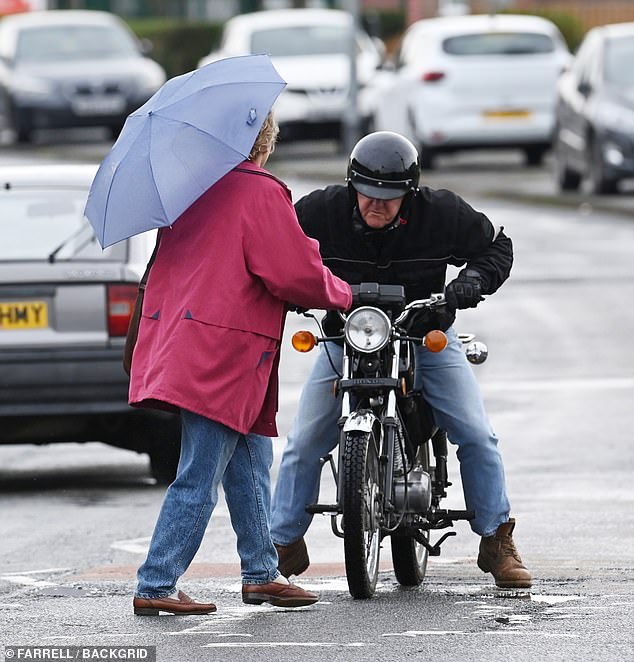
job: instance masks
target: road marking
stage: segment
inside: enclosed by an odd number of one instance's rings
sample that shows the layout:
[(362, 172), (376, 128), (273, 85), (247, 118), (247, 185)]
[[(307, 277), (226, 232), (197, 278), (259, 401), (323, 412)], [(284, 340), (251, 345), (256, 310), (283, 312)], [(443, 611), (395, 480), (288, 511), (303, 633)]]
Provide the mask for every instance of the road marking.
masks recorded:
[(70, 571), (70, 568), (46, 568), (48, 569), (35, 570), (18, 572), (4, 573), (0, 576), (0, 580), (3, 580), (13, 584), (35, 587), (51, 587), (58, 586), (57, 583), (39, 579), (38, 579), (32, 575), (58, 573)]
[(540, 380), (522, 380), (481, 382), (482, 389), (486, 391), (502, 391), (506, 392), (513, 391), (558, 391), (590, 391), (611, 389), (616, 390), (628, 390), (634, 388), (634, 378), (585, 378)]
[(472, 636), (489, 635), (509, 635), (516, 636), (520, 635), (534, 637), (538, 636), (545, 637), (579, 638), (579, 634), (569, 633), (546, 633), (534, 630), (509, 630), (502, 630), (478, 632), (433, 630), (421, 631), (407, 631), (399, 633), (386, 633), (381, 636), (388, 637), (394, 637), (401, 636), (406, 637), (429, 636), (466, 635)]
[(374, 644), (361, 642), (342, 643), (336, 642), (248, 642), (221, 642), (202, 645), (202, 648), (265, 648), (288, 647), (339, 647), (341, 648), (374, 646)]
[(110, 548), (136, 554), (147, 554), (149, 544), (151, 537), (143, 537), (141, 538), (137, 538), (126, 540), (122, 540), (111, 543)]
[(71, 568), (65, 567), (59, 568), (50, 568), (38, 570), (24, 571), (13, 572), (7, 573), (3, 573), (2, 576), (4, 577), (20, 575), (20, 576), (36, 574), (53, 573), (66, 572), (71, 570)]

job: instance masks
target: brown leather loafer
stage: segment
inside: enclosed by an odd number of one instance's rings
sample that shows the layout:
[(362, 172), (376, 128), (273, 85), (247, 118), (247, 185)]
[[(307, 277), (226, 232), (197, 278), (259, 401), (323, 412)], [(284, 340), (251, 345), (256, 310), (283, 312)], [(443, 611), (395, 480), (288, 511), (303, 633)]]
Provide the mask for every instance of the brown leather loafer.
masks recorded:
[(159, 612), (167, 612), (179, 615), (203, 615), (212, 613), (216, 611), (216, 605), (212, 603), (200, 603), (195, 601), (182, 591), (178, 590), (178, 598), (154, 598), (148, 599), (134, 596), (133, 605), (135, 615), (159, 615)]
[(278, 555), (278, 569), (282, 575), (288, 578), (292, 575), (298, 575), (304, 572), (309, 566), (309, 558), (306, 546), (303, 537), (286, 546), (275, 544)]
[(305, 590), (293, 584), (286, 585), (275, 582), (271, 582), (266, 584), (243, 584), (242, 589), (242, 599), (244, 603), (257, 605), (267, 602), (274, 606), (289, 607), (294, 607), (305, 606), (313, 604), (319, 600), (319, 595)]

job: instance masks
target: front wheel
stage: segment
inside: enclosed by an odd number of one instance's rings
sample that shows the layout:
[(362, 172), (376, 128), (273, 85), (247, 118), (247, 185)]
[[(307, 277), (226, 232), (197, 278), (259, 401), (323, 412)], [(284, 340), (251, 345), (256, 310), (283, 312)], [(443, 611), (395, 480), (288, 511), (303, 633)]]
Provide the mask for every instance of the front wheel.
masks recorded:
[(378, 576), (381, 535), (380, 531), (381, 515), (380, 480), (377, 439), (373, 433), (346, 434), (342, 461), (343, 491), (343, 513), (344, 547), (346, 574), (350, 593), (354, 599), (368, 599), (374, 594)]

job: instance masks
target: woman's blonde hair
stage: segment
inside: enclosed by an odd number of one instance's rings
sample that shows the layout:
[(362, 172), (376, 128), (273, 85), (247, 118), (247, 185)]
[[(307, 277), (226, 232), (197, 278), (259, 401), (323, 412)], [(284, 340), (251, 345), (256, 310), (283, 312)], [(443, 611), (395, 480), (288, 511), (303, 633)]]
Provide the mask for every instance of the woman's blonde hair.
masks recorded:
[(265, 153), (273, 153), (279, 131), (280, 130), (271, 110), (268, 114), (261, 128), (249, 155), (250, 160), (256, 158), (258, 154)]

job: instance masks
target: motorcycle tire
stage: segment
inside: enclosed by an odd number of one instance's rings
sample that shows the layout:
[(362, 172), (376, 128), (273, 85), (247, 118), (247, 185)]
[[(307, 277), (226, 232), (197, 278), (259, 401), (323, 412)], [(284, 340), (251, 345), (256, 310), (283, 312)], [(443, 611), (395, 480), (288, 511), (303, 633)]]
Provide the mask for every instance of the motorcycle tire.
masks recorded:
[(349, 591), (354, 599), (368, 599), (374, 594), (378, 577), (381, 536), (380, 524), (381, 518), (379, 458), (377, 441), (373, 433), (350, 433), (345, 436), (341, 467), (343, 482), (343, 524), (345, 565)]
[[(428, 558), (428, 550), (416, 540), (409, 536), (400, 536), (392, 534), (391, 539), (391, 548), (393, 565), (397, 581), (403, 586), (419, 586), (425, 577)], [(426, 442), (417, 449), (416, 463), (428, 472), (430, 468), (429, 455), (429, 446)], [(429, 541), (429, 531), (421, 531), (422, 535)]]

